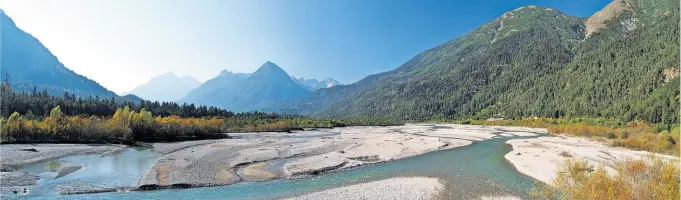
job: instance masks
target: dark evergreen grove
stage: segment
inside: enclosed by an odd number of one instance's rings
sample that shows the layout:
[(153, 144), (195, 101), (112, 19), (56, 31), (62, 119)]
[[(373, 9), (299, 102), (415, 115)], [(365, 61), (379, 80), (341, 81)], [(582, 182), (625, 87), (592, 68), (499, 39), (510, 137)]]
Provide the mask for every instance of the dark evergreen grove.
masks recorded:
[[(25, 114), (30, 112), (32, 116), (41, 117), (49, 116), (50, 110), (59, 105), (63, 114), (71, 116), (93, 116), (108, 117), (113, 115), (118, 108), (127, 106), (133, 110), (139, 111), (140, 109), (144, 108), (158, 116), (167, 116), (176, 115), (182, 117), (231, 117), (235, 115), (233, 112), (215, 107), (201, 106), (197, 106), (193, 104), (180, 104), (173, 102), (144, 101), (140, 102), (118, 100), (114, 97), (106, 98), (101, 98), (96, 95), (83, 98), (67, 92), (66, 91), (62, 97), (52, 96), (46, 90), (40, 91), (36, 89), (30, 93), (20, 93), (14, 92), (9, 84), (5, 83), (0, 90), (2, 98), (0, 102), (2, 106), (1, 113), (3, 117), (7, 117), (14, 112)], [(260, 115), (256, 112), (254, 113), (245, 113), (239, 115)]]

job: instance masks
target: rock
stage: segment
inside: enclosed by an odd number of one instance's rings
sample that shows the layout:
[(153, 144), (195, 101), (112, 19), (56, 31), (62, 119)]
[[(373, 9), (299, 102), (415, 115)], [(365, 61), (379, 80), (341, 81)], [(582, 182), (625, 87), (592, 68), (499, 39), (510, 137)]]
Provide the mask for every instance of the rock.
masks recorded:
[(83, 167), (81, 166), (66, 166), (61, 168), (60, 168), (58, 172), (57, 173), (57, 177), (56, 175), (55, 179), (60, 178), (67, 175), (77, 171), (81, 169)]

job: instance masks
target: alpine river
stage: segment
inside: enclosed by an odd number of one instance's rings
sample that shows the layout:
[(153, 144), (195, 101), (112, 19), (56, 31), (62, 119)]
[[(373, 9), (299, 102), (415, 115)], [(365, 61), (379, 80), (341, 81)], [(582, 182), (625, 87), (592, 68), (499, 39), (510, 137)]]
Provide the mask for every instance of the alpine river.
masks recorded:
[[(118, 154), (102, 156), (73, 156), (51, 161), (22, 166), (19, 171), (38, 173), (41, 178), (36, 186), (27, 187), (31, 192), (24, 196), (12, 196), (9, 198), (49, 199), (225, 199), (277, 199), (342, 186), (396, 177), (415, 176), (437, 177), (444, 181), (446, 188), (443, 199), (473, 199), (485, 196), (514, 196), (527, 198), (529, 190), (536, 184), (535, 180), (518, 172), (504, 157), (512, 148), (504, 142), (510, 139), (531, 138), (515, 136), (513, 137), (497, 137), (487, 140), (474, 142), (473, 144), (448, 150), (437, 151), (384, 163), (364, 166), (353, 169), (304, 178), (289, 180), (285, 179), (262, 182), (245, 182), (223, 186), (143, 191), (110, 192), (104, 193), (72, 195), (58, 195), (54, 187), (62, 182), (79, 181), (110, 186), (125, 187), (134, 186), (145, 171), (149, 169), (161, 156), (148, 149), (130, 149)], [(56, 173), (49, 169), (55, 165), (67, 165), (70, 164), (84, 165), (83, 169), (59, 179), (54, 179)]]

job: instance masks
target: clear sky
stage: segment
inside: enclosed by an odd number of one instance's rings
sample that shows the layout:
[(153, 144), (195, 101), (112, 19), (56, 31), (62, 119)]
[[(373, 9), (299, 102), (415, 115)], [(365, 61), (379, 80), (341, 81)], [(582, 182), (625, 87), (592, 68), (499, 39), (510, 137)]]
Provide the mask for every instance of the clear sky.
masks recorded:
[(515, 8), (531, 4), (552, 7), (574, 16), (587, 17), (605, 6), (610, 0), (511, 0), (408, 0), (404, 1), (394, 0), (95, 0), (0, 0), (0, 7), (24, 30), (36, 37), (69, 68), (96, 81), (117, 93), (125, 92), (157, 75), (173, 72), (179, 75), (190, 75), (202, 81), (212, 78), (224, 69), (236, 72), (252, 72), (266, 61), (272, 61), (294, 76), (320, 79), (331, 77), (345, 84), (354, 82), (368, 75), (393, 69), (420, 52), (457, 37)]

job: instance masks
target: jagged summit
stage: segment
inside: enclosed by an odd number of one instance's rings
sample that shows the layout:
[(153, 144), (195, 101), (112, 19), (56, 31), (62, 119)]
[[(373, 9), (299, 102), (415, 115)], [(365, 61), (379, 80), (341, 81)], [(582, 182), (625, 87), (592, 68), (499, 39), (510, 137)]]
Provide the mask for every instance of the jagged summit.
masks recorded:
[(225, 69), (221, 71), (219, 75), (222, 76), (231, 75), (235, 74), (230, 71)]
[(284, 70), (277, 65), (269, 61), (265, 62), (254, 74), (258, 74), (259, 72), (261, 73), (269, 71), (278, 71), (286, 73)]
[(290, 79), (288, 73), (281, 68), (277, 65), (269, 61), (265, 63), (252, 74), (250, 78), (256, 79), (260, 78), (273, 79)]
[(589, 36), (597, 32), (601, 29), (605, 27), (607, 21), (611, 20), (619, 16), (619, 14), (628, 9), (627, 4), (622, 0), (614, 0), (603, 8), (603, 9), (595, 13), (585, 21), (586, 29), (586, 35)]

